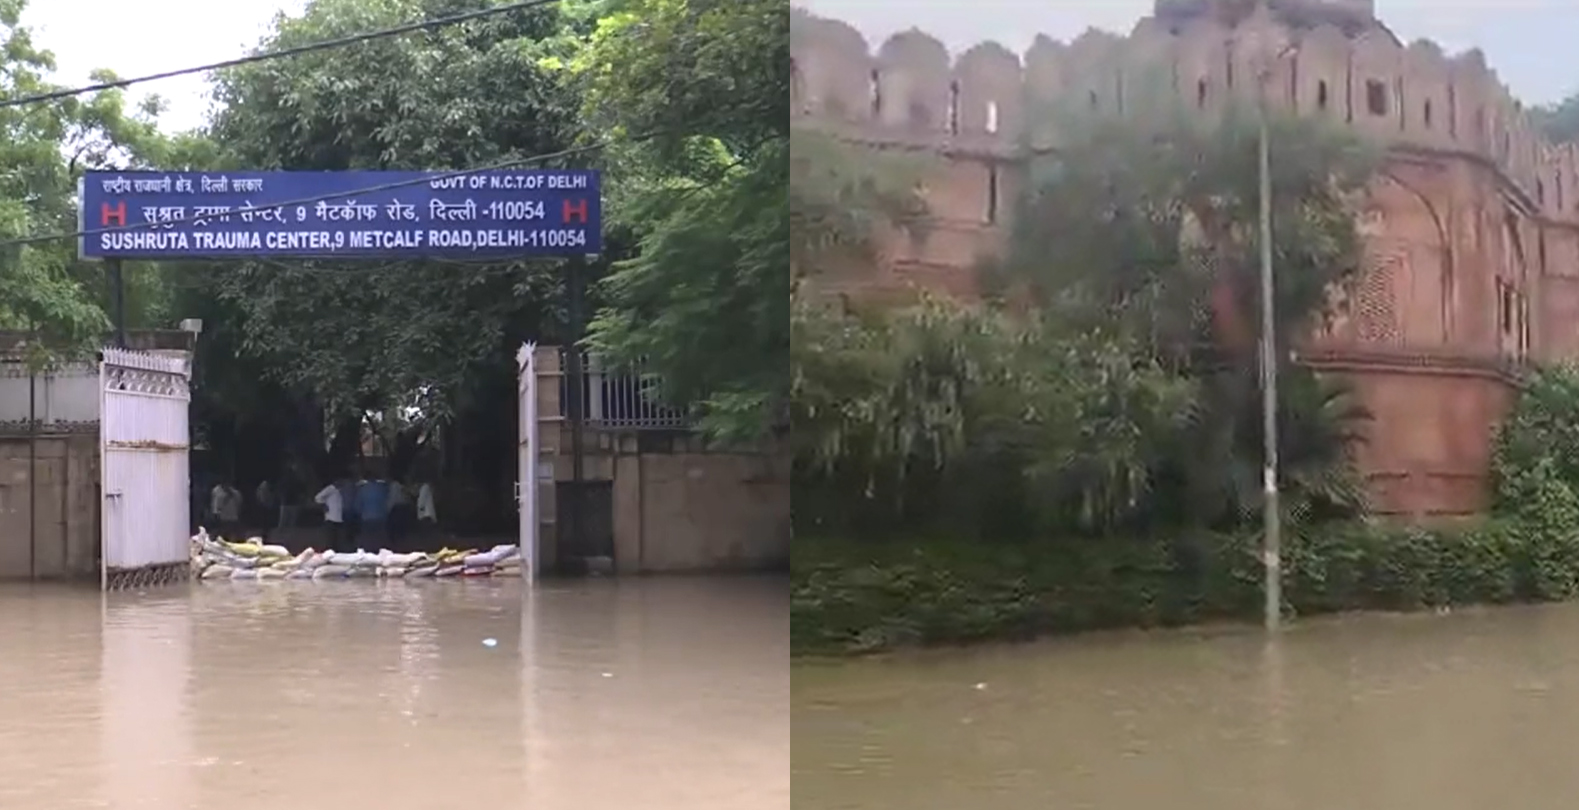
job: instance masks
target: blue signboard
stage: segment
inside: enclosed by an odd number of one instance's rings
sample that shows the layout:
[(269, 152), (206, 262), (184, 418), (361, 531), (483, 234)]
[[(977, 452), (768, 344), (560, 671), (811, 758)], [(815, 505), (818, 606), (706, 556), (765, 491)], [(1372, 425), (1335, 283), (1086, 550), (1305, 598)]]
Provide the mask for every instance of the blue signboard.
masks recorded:
[(486, 259), (531, 256), (591, 255), (601, 253), (601, 216), (599, 174), (589, 170), (498, 169), (471, 173), (370, 171), (322, 172), (88, 172), (81, 187), (81, 255), (86, 258), (245, 258), (249, 257)]

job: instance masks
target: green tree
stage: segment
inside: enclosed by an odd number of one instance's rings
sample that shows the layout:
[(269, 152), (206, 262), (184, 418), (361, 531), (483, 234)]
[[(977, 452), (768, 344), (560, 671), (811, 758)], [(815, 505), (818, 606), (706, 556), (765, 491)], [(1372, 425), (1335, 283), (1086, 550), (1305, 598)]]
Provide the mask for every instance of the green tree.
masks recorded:
[(590, 325), (589, 345), (614, 362), (640, 366), (653, 375), (667, 401), (696, 408), (702, 427), (716, 437), (734, 440), (757, 438), (784, 424), (788, 391), (790, 227), (785, 197), (790, 159), (788, 19), (783, 3), (770, 0), (614, 0), (599, 7), (597, 27), (569, 67), (585, 93), (589, 129), (614, 133), (621, 140), (612, 155), (619, 178), (613, 211), (640, 239), (636, 255), (616, 263), (603, 288), (608, 303)]
[[(574, 110), (555, 73), (541, 64), (558, 48), (566, 19), (549, 5), (409, 35), (231, 69), (218, 76), (212, 134), (227, 165), (304, 170), (464, 168), (562, 150), (577, 133)], [(422, 404), (428, 413), (447, 414), (467, 399), (477, 379), (510, 362), (514, 345), (558, 323), (562, 293), (558, 263), (542, 261), (475, 264), (431, 261), (355, 263), (293, 261), (229, 264), (212, 272), (215, 293), (235, 307), (245, 324), (239, 348), (263, 358), (279, 382), (310, 392), (326, 405), (347, 415), (398, 404)], [(260, 50), (282, 48), (489, 5), (485, 0), (314, 0), (299, 17), (279, 17)]]
[(1564, 143), (1579, 140), (1579, 93), (1568, 97), (1554, 104), (1532, 108), (1531, 113), (1539, 130), (1548, 139), (1557, 143)]
[[(0, 149), (0, 242), (77, 230), (76, 183), (82, 172), (92, 169), (136, 168), (156, 163), (179, 146), (160, 134), (154, 124), (161, 103), (154, 98), (137, 110), (128, 110), (120, 91), (104, 92), (0, 110), (0, 130), (5, 133)], [(101, 264), (79, 261), (74, 239), (26, 243), (0, 252), (0, 328), (35, 330), (46, 344), (68, 353), (89, 347), (103, 336), (107, 325), (103, 307), (106, 297)], [(19, 22), (26, 5), (22, 0), (0, 0), (0, 53), (4, 54), (4, 70), (0, 72), (0, 97), (15, 98), (61, 89), (45, 79), (54, 69), (53, 55), (34, 46), (30, 31)], [(100, 70), (94, 77), (102, 81), (112, 75)]]
[[(1033, 160), (1028, 188), (1017, 212), (1010, 250), (1003, 262), (983, 267), (989, 279), (1027, 295), (1076, 332), (1115, 328), (1144, 349), (1144, 356), (1198, 380), (1203, 385), (1192, 429), (1179, 435), (1171, 458), (1163, 463), (1154, 507), (1160, 519), (1215, 524), (1240, 521), (1260, 509), (1262, 436), (1256, 347), (1259, 336), (1259, 277), (1257, 127), (1244, 110), (1232, 110), (1217, 123), (1158, 107), (1147, 117), (1118, 120), (1072, 118), (1065, 121), (1066, 142), (1058, 151)], [(1292, 362), (1288, 349), (1324, 322), (1334, 293), (1357, 279), (1362, 253), (1355, 208), (1377, 168), (1377, 152), (1367, 145), (1302, 120), (1278, 118), (1271, 125), (1277, 356), (1280, 360), (1284, 484), (1308, 487), (1290, 499), (1303, 513), (1360, 508), (1361, 491), (1348, 451), (1358, 434), (1338, 425), (1369, 418), (1346, 392)]]

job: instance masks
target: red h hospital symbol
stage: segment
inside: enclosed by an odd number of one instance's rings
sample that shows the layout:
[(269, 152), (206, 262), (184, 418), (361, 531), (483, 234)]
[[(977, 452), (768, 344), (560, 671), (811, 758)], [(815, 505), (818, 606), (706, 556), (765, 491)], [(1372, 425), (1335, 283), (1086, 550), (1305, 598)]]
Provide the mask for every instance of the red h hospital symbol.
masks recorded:
[(108, 202), (101, 203), (101, 226), (108, 226), (113, 219), (118, 226), (125, 226), (126, 222), (126, 204), (124, 200), (117, 204), (113, 209)]
[(570, 223), (573, 215), (578, 219), (580, 223), (585, 224), (587, 220), (588, 212), (587, 199), (583, 198), (575, 201), (567, 200), (563, 201), (562, 208), (563, 220), (566, 225)]

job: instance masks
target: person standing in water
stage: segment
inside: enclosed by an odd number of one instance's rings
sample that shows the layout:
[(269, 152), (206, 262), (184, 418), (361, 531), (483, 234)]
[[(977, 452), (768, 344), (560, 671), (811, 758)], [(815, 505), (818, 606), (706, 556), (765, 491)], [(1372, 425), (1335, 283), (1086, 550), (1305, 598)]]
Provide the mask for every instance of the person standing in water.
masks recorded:
[(342, 489), (348, 481), (343, 475), (339, 480), (333, 481), (321, 489), (314, 498), (315, 502), (324, 508), (324, 523), (326, 548), (333, 551), (346, 552), (352, 551), (350, 535), (346, 529), (344, 503)]
[(416, 513), (419, 534), (424, 540), (437, 537), (439, 532), (437, 521), (434, 489), (429, 479), (425, 476), (420, 479), (416, 500)]
[(373, 472), (357, 486), (357, 499), (360, 522), (358, 529), (359, 539), (364, 538), (363, 543), (369, 551), (383, 548), (388, 543), (387, 524), (389, 509), (389, 484), (378, 473)]

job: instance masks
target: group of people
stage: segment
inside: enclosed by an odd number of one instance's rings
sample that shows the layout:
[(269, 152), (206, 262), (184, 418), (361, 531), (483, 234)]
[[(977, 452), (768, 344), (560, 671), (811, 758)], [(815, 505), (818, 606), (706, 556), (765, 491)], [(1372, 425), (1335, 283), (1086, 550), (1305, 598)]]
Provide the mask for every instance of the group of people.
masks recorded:
[(437, 515), (432, 484), (423, 481), (413, 489), (400, 480), (390, 481), (372, 475), (355, 482), (348, 476), (343, 476), (323, 487), (314, 497), (314, 501), (324, 508), (325, 545), (337, 551), (355, 551), (360, 545), (370, 549), (387, 548), (403, 552), (414, 528), (419, 535), (430, 536), (437, 531)]
[[(313, 497), (314, 508), (321, 508), (327, 547), (339, 551), (354, 551), (360, 546), (370, 549), (385, 548), (400, 551), (415, 536), (430, 537), (437, 533), (437, 515), (432, 484), (424, 481), (413, 486), (370, 473), (358, 480), (344, 474), (324, 487)], [(251, 527), (266, 538), (273, 529), (288, 529), (295, 525), (299, 506), (287, 498), (281, 498), (269, 481), (259, 483), (250, 501), (232, 484), (222, 480), (211, 489), (206, 511), (208, 525), (215, 527), (221, 537), (241, 537)]]

